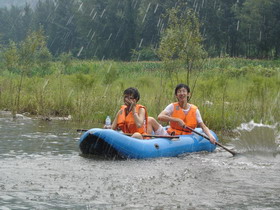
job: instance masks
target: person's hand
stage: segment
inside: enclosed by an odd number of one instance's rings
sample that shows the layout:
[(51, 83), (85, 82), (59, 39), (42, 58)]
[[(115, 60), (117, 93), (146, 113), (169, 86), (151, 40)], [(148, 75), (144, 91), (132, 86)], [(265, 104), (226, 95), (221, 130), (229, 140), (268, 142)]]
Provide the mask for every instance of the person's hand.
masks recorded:
[(209, 139), (212, 144), (216, 144), (216, 140), (211, 134), (209, 138)]
[(132, 110), (136, 105), (136, 99), (130, 99), (130, 104)]
[(136, 99), (126, 98), (125, 99), (125, 104), (129, 107), (129, 111), (133, 110), (136, 106)]
[(107, 129), (112, 129), (112, 126), (110, 125), (104, 125), (104, 127), (102, 128)]
[(181, 119), (177, 118), (176, 121), (180, 127), (185, 128), (185, 122)]

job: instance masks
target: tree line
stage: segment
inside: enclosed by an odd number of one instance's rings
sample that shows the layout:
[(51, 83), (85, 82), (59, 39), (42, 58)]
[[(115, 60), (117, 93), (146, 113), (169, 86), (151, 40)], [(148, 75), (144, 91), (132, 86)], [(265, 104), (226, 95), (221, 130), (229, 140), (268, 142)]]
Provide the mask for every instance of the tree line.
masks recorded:
[[(158, 51), (162, 36), (169, 24), (169, 19), (166, 14), (180, 3), (186, 6), (180, 7), (182, 15), (192, 10), (199, 20), (199, 30), (202, 37), (203, 47), (210, 57), (222, 56), (256, 58), (278, 58), (280, 51), (280, 0), (216, 0), (212, 1), (200, 0), (39, 0), (35, 8), (27, 4), (23, 7), (0, 8), (0, 39), (2, 48), (19, 43), (34, 31), (43, 30), (46, 38), (46, 45), (51, 54), (56, 57), (64, 53), (69, 53), (76, 57), (83, 59), (108, 59), (129, 61), (130, 60), (159, 60)], [(182, 19), (190, 17), (181, 15)]]

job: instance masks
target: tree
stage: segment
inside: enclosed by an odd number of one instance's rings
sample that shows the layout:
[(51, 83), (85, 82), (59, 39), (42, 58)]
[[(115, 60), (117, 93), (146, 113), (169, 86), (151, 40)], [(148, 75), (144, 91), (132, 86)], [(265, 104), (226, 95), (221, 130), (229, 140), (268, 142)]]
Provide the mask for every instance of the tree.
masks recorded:
[(188, 0), (190, 6), (191, 4), (193, 9), (197, 14), (199, 19), (202, 24), (200, 30), (203, 35), (204, 39), (203, 43), (205, 48), (210, 56), (222, 56), (226, 55), (233, 56), (238, 56), (240, 52), (239, 46), (238, 42), (241, 41), (240, 37), (240, 33), (238, 30), (238, 21), (235, 15), (235, 10), (239, 9), (239, 5), (241, 5), (244, 0), (217, 0), (213, 1), (197, 0)]
[(15, 107), (13, 107), (13, 114), (19, 112), (20, 108), (20, 101), (23, 79), (30, 74), (33, 66), (37, 64), (41, 65), (50, 60), (50, 54), (46, 46), (46, 38), (42, 29), (34, 32), (29, 32), (28, 36), (21, 42), (17, 45), (13, 42), (11, 42), (8, 48), (4, 51), (4, 62), (8, 70), (13, 70), (14, 68), (19, 69), (20, 77), (20, 81), (19, 81), (17, 94), (15, 102)]
[(23, 37), (22, 37), (23, 39), (27, 36), (28, 32), (32, 30), (33, 28), (32, 24), (33, 20), (33, 11), (30, 6), (30, 5), (26, 3), (25, 6), (22, 11), (22, 27)]
[(206, 52), (204, 50), (202, 46), (202, 37), (199, 30), (199, 23), (198, 19), (195, 14), (191, 9), (186, 8), (186, 4), (179, 4), (178, 6), (168, 10), (168, 14), (169, 20), (167, 28), (163, 33), (162, 36), (159, 49), (159, 55), (166, 65), (170, 73), (183, 64), (187, 71), (187, 83), (191, 82), (190, 81), (190, 74), (193, 69), (198, 69), (201, 67), (201, 63), (206, 56)]
[[(73, 0), (55, 0), (53, 4), (49, 1), (42, 5), (47, 5), (49, 10), (49, 14), (47, 18), (47, 22), (44, 22), (44, 25), (47, 26), (48, 46), (53, 55), (58, 55), (64, 52), (78, 51), (77, 46), (78, 46), (77, 42), (78, 44), (77, 23), (77, 13), (79, 7), (77, 1)], [(50, 10), (53, 9), (53, 11)]]
[(112, 59), (129, 60), (131, 55), (131, 51), (136, 45), (135, 37), (136, 29), (136, 8), (133, 7), (133, 2), (129, 0), (118, 1), (114, 0), (84, 0), (82, 7), (83, 11), (79, 17), (79, 26), (78, 30), (81, 37), (81, 41), (83, 44), (85, 53), (87, 57), (96, 57), (100, 59)]
[(9, 47), (4, 48), (3, 51), (3, 62), (5, 67), (11, 72), (16, 72), (18, 68), (19, 58), (20, 60), (19, 56), (17, 46), (15, 42), (11, 41), (10, 42), (8, 46)]
[(278, 0), (272, 0), (271, 9), (272, 7), (272, 14), (274, 18), (273, 24), (272, 22), (271, 24), (273, 25), (272, 32), (272, 38), (271, 42), (275, 44), (274, 45), (273, 48), (275, 52), (274, 55), (275, 58), (279, 58), (280, 54), (280, 1)]
[(140, 36), (138, 37), (139, 41), (143, 40), (141, 46), (152, 46), (156, 47), (160, 40), (160, 33), (163, 28), (164, 28), (166, 23), (164, 17), (163, 19), (163, 14), (165, 14), (167, 9), (172, 7), (176, 5), (174, 0), (143, 0), (145, 1), (141, 1), (139, 8), (138, 15), (138, 20), (137, 24), (139, 28), (139, 34)]
[(52, 28), (52, 24), (54, 16), (55, 10), (55, 5), (53, 0), (39, 0), (34, 11), (33, 18), (33, 22), (35, 29), (39, 29), (41, 26), (45, 32), (45, 33), (47, 36), (49, 35)]
[[(275, 41), (278, 39), (275, 39), (275, 28), (278, 23), (279, 26), (279, 19), (277, 23), (277, 17), (279, 13), (279, 4), (272, 0), (248, 0), (244, 2), (241, 11), (236, 15), (240, 20), (240, 26), (242, 33), (243, 37), (243, 41), (246, 45), (245, 44), (246, 50), (246, 55), (249, 57), (253, 57), (266, 58), (271, 57), (272, 50), (275, 49)], [(277, 3), (278, 5), (278, 9), (276, 13), (272, 12), (275, 11), (274, 5), (277, 9)]]
[(48, 39), (48, 47), (55, 56), (65, 53), (69, 53), (79, 58), (89, 58), (125, 60), (130, 60), (132, 52), (135, 59), (157, 59), (155, 52), (161, 41), (161, 34), (167, 26), (169, 18), (162, 16), (169, 9), (188, 2), (179, 13), (183, 14), (185, 9), (192, 9), (199, 21), (200, 31), (203, 37), (202, 43), (210, 56), (241, 56), (267, 58), (279, 56), (280, 44), (279, 20), (280, 8), (278, 0), (218, 0), (212, 1), (196, 0), (99, 0), (36, 0), (37, 4), (34, 10), (27, 4), (21, 7), (13, 6), (6, 8), (0, 8), (0, 29), (1, 45), (9, 45), (10, 40), (18, 43), (25, 39), (28, 31), (37, 30), (42, 26)]

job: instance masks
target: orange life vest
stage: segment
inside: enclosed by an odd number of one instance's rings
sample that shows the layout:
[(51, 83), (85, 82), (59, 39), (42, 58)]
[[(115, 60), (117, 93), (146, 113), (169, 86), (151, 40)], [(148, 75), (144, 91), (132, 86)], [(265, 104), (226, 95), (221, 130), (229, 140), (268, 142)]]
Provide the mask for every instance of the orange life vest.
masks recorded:
[(124, 133), (129, 133), (134, 134), (132, 133), (138, 132), (141, 134), (147, 134), (147, 130), (148, 116), (147, 112), (145, 107), (139, 104), (136, 104), (136, 113), (139, 113), (139, 109), (144, 107), (145, 111), (145, 119), (144, 123), (142, 127), (138, 128), (135, 123), (132, 111), (127, 114), (129, 115), (126, 115), (126, 110), (127, 106), (126, 105), (122, 105), (121, 108), (121, 110), (118, 117), (117, 123), (117, 127), (121, 129)]
[[(193, 129), (195, 129), (197, 126), (196, 112), (197, 108), (195, 105), (190, 104), (191, 106), (189, 111), (186, 115), (184, 112), (182, 108), (180, 107), (178, 101), (177, 103), (173, 103), (174, 109), (173, 113), (172, 113), (171, 117), (179, 118), (183, 120), (185, 123), (185, 125)], [(167, 132), (170, 134), (174, 132), (175, 132), (175, 135), (186, 135), (191, 134), (192, 131), (188, 131), (188, 129), (183, 129), (183, 128), (179, 126), (177, 122), (170, 121), (170, 128), (168, 128)]]

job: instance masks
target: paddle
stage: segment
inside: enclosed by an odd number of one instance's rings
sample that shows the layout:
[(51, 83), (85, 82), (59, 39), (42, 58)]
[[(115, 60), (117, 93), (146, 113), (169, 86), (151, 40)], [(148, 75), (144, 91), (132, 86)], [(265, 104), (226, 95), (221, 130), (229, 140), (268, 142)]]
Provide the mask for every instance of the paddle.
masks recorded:
[[(218, 142), (215, 142), (215, 144), (221, 147), (230, 153), (234, 156), (238, 154), (237, 153), (227, 148)], [(184, 127), (186, 128), (197, 134), (210, 141), (210, 138), (207, 136), (203, 134), (198, 132), (191, 128), (187, 126)]]
[(85, 132), (89, 130), (86, 129), (77, 129), (77, 132)]
[[(176, 136), (162, 135), (156, 135), (142, 134), (143, 137), (147, 137), (162, 138), (178, 138), (181, 136)], [(77, 132), (85, 132), (88, 130), (84, 129), (77, 129)], [(132, 136), (134, 134), (128, 133), (121, 133), (128, 136)]]
[[(176, 136), (162, 135), (156, 135), (142, 134), (143, 137), (147, 137), (162, 138), (180, 138), (180, 136)], [(132, 136), (134, 134), (127, 133), (123, 133), (123, 134), (128, 136)]]

